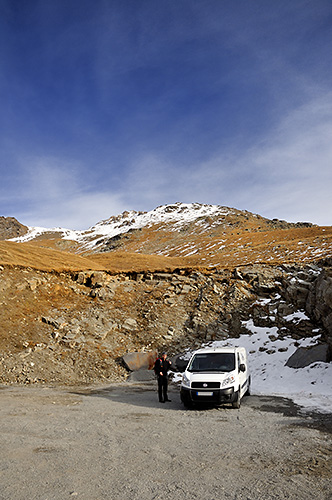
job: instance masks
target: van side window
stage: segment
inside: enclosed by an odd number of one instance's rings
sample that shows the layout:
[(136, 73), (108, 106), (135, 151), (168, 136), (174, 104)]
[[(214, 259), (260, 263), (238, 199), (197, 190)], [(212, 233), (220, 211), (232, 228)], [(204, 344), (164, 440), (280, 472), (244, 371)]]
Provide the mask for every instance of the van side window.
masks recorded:
[(239, 353), (237, 353), (237, 357), (238, 367), (238, 372), (240, 372), (240, 362), (241, 364)]

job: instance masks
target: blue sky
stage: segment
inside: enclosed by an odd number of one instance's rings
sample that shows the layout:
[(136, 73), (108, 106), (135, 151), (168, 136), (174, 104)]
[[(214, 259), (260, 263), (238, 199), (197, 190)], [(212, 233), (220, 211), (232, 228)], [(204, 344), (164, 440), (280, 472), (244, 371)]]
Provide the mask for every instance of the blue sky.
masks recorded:
[(216, 204), (252, 211), (267, 217), (332, 225), (332, 4), (330, 0), (99, 0), (0, 0), (0, 215), (16, 217), (22, 223), (33, 226), (85, 229), (99, 221), (127, 210), (151, 210), (160, 205), (177, 201)]

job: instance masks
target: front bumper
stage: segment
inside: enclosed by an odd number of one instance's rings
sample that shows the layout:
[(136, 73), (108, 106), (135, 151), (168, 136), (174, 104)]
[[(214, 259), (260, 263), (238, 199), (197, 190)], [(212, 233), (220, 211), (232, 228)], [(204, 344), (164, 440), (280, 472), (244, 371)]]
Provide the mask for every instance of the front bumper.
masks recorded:
[(217, 404), (230, 403), (234, 402), (237, 398), (237, 392), (234, 391), (234, 387), (230, 387), (225, 389), (196, 389), (188, 388), (181, 386), (180, 393), (181, 399), (184, 404), (199, 403), (210, 403)]

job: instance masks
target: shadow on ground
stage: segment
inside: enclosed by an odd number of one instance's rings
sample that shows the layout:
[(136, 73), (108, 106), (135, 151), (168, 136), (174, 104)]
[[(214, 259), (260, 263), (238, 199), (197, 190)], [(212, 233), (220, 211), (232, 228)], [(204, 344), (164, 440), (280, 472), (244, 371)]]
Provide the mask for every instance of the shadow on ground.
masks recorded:
[[(206, 411), (216, 409), (212, 406), (195, 406), (194, 409), (187, 409), (181, 404), (179, 386), (176, 384), (169, 384), (169, 395), (171, 402), (161, 404), (158, 400), (157, 385), (155, 381), (127, 383), (119, 385), (118, 384), (100, 388), (85, 388), (70, 392), (73, 394), (91, 397), (100, 397), (126, 404), (148, 408), (152, 408), (159, 407), (163, 410), (181, 411), (185, 412), (190, 411)], [(248, 397), (243, 397), (241, 406), (246, 406), (262, 412), (268, 412), (279, 413), (286, 417), (295, 417), (298, 419), (291, 425), (299, 425), (303, 427), (312, 428), (325, 432), (332, 433), (332, 413), (325, 414), (313, 411), (307, 411), (294, 403), (291, 399), (273, 396), (261, 396), (253, 395)], [(241, 410), (235, 410), (229, 405), (225, 405), (220, 408), (236, 412)]]
[(250, 396), (245, 403), (252, 408), (262, 411), (269, 412), (280, 413), (287, 417), (299, 417), (299, 420), (293, 425), (300, 425), (309, 428), (313, 428), (325, 432), (332, 433), (332, 413), (323, 413), (306, 410), (302, 407), (294, 403), (291, 399), (287, 398), (272, 396)]

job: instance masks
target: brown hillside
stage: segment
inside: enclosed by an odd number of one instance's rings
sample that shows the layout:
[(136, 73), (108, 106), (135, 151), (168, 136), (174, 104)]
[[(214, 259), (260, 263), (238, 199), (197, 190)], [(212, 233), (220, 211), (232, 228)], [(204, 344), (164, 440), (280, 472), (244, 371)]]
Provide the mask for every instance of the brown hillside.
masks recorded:
[(137, 262), (139, 258), (141, 263), (152, 264), (152, 258), (160, 259), (163, 268), (167, 264), (163, 262), (161, 257), (176, 259), (167, 263), (182, 267), (208, 267), (228, 268), (255, 263), (267, 263), (273, 265), (296, 262), (305, 263), (317, 261), (332, 256), (332, 227), (292, 227), (288, 229), (273, 228), (269, 230), (257, 230), (249, 232), (247, 228), (234, 231), (225, 231), (221, 228), (208, 232), (201, 233), (190, 228), (183, 231), (173, 231), (166, 228), (161, 229), (153, 226), (126, 234), (118, 240), (112, 251), (87, 255), (85, 256), (109, 268), (108, 262), (121, 259), (120, 270), (126, 270), (126, 258), (129, 268), (134, 255)]
[[(124, 213), (114, 221), (121, 225), (108, 228), (103, 225), (79, 235), (78, 241), (65, 240), (65, 233), (50, 230), (39, 235), (31, 243), (0, 242), (0, 383), (41, 383), (88, 384), (122, 379), (128, 375), (120, 360), (125, 353), (136, 351), (167, 350), (172, 355), (200, 346), (205, 342), (236, 337), (247, 332), (245, 323), (253, 318), (257, 327), (277, 327), (280, 336), (293, 336), (294, 340), (319, 333), (331, 345), (331, 285), (332, 227), (320, 227), (305, 223), (291, 223), (275, 220), (270, 221), (254, 214), (227, 209), (218, 211), (216, 216), (190, 218), (192, 214), (152, 224), (150, 218), (143, 228)], [(293, 322), (289, 319), (300, 310), (305, 310), (309, 318)], [(182, 210), (181, 204), (164, 208), (164, 212)], [(7, 224), (17, 229), (16, 222), (6, 220)], [(240, 272), (232, 270), (242, 265)]]
[(0, 264), (4, 265), (24, 267), (46, 271), (81, 270), (102, 269), (97, 263), (81, 256), (57, 250), (52, 250), (48, 248), (43, 248), (34, 243), (18, 243), (6, 241), (7, 242), (0, 242)]
[(152, 255), (117, 251), (119, 252), (108, 252), (100, 254), (93, 254), (89, 255), (89, 259), (103, 268), (112, 272), (139, 272), (150, 271), (150, 272), (159, 270), (160, 271), (170, 272), (177, 268), (183, 268), (190, 267), (190, 262), (187, 258), (172, 257), (168, 257), (161, 255)]
[(187, 267), (188, 264), (186, 259), (165, 257), (165, 256), (139, 254), (137, 253), (120, 252), (96, 254), (86, 257), (58, 250), (42, 247), (37, 243), (17, 243), (16, 242), (0, 242), (0, 265), (15, 266), (51, 272), (91, 270), (107, 270), (115, 273), (120, 272), (137, 272), (161, 270), (164, 271), (171, 271), (178, 267)]
[[(253, 263), (267, 263), (273, 265), (285, 263), (308, 263), (331, 257), (332, 251), (332, 227), (323, 227), (314, 226), (298, 228), (261, 230), (250, 232), (246, 230), (224, 232), (220, 229), (210, 233), (201, 233), (188, 230), (182, 231), (158, 230), (154, 227), (149, 227), (122, 236), (111, 251), (105, 251), (109, 246), (103, 247), (104, 251), (97, 253), (85, 252), (79, 255), (76, 243), (54, 238), (38, 240), (28, 243), (0, 242), (0, 264), (33, 268), (46, 271), (79, 270), (107, 270), (111, 272), (136, 272), (162, 270), (169, 271), (179, 268), (232, 268)], [(60, 250), (65, 247), (66, 251)]]

